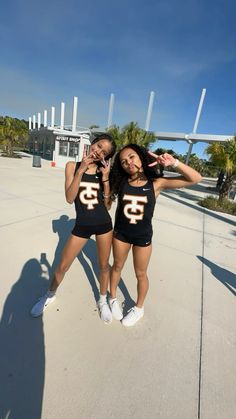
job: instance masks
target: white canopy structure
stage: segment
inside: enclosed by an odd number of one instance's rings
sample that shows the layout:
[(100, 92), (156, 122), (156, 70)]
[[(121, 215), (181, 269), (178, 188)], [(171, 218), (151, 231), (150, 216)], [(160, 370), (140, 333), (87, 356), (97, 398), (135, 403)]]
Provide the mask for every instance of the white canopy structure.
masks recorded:
[(154, 134), (157, 139), (171, 141), (186, 141), (189, 145), (189, 147), (186, 159), (187, 164), (192, 151), (193, 144), (200, 142), (204, 142), (208, 143), (215, 142), (224, 142), (229, 140), (235, 137), (231, 134), (226, 135), (208, 134), (197, 134), (197, 130), (204, 100), (206, 92), (205, 87), (202, 92), (197, 112), (193, 129), (193, 132), (188, 134), (181, 132), (154, 132)]
[(180, 132), (163, 132), (156, 131), (154, 134), (156, 138), (161, 140), (178, 141), (185, 141), (189, 143), (189, 144), (193, 143), (202, 142), (210, 143), (211, 142), (222, 142), (227, 141), (233, 138), (234, 137), (230, 134), (226, 135), (206, 134), (202, 134), (190, 133), (188, 134)]
[[(71, 147), (67, 146), (67, 158), (71, 157), (72, 153), (75, 158), (79, 153), (79, 158), (81, 158), (82, 149), (84, 146), (89, 144), (89, 138), (93, 131), (93, 130), (86, 128), (78, 128), (76, 124), (77, 118), (77, 110), (78, 98), (74, 96), (72, 119), (72, 126), (64, 126), (65, 103), (61, 102), (61, 112), (60, 125), (55, 126), (55, 107), (51, 107), (51, 124), (47, 127), (47, 110), (44, 111), (44, 123), (42, 128), (41, 123), (41, 114), (38, 113), (37, 129), (36, 126), (36, 114), (29, 118), (29, 128), (31, 131), (31, 136), (36, 142), (38, 133), (42, 134), (42, 139), (45, 139), (45, 127), (47, 131), (53, 131), (56, 141), (73, 142), (78, 142), (80, 139), (80, 148), (76, 147), (71, 143)], [(216, 134), (198, 134), (197, 130), (206, 92), (205, 87), (202, 91), (194, 124), (192, 133), (178, 132), (167, 132), (155, 131), (154, 134), (157, 140), (174, 141), (186, 141), (189, 145), (186, 161), (187, 163), (192, 151), (193, 144), (200, 142), (204, 142), (208, 143), (215, 142), (224, 142), (231, 139), (235, 136), (231, 134), (220, 135)], [(103, 130), (102, 128), (96, 129), (96, 132), (104, 132), (112, 126), (115, 97), (114, 93), (111, 93), (109, 103), (108, 118), (106, 127)], [(151, 90), (148, 105), (144, 131), (149, 131), (152, 112), (154, 102), (155, 92)], [(61, 143), (55, 143), (56, 147), (55, 148), (56, 154), (59, 160), (61, 153), (66, 153), (62, 149)], [(82, 138), (85, 142), (82, 147)], [(70, 151), (74, 146), (74, 152)], [(62, 164), (65, 164), (64, 159)]]

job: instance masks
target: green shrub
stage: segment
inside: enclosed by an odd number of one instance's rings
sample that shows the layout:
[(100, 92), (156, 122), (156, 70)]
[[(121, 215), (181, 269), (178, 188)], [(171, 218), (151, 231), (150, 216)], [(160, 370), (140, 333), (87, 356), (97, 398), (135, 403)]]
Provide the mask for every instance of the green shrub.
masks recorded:
[(226, 199), (222, 200), (219, 200), (219, 199), (212, 196), (209, 196), (198, 202), (201, 206), (212, 210), (226, 213), (233, 215), (236, 215), (236, 202), (233, 202)]
[(14, 158), (16, 158), (21, 159), (22, 157), (22, 156), (16, 153), (14, 153), (11, 155), (8, 154), (4, 152), (2, 152), (1, 155), (1, 157)]

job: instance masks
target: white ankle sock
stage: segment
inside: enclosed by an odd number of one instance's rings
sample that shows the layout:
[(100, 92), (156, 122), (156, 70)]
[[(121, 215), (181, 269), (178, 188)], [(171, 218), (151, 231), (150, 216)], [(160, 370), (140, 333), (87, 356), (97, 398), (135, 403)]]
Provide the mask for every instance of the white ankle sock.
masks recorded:
[(107, 295), (106, 294), (104, 295), (100, 294), (100, 299), (98, 300), (102, 303), (108, 302), (107, 301)]
[(116, 300), (117, 300), (116, 296), (115, 298), (110, 298), (109, 301), (111, 304)]
[(139, 312), (140, 311), (141, 313), (144, 309), (142, 306), (141, 308), (136, 306), (135, 305), (135, 309)]

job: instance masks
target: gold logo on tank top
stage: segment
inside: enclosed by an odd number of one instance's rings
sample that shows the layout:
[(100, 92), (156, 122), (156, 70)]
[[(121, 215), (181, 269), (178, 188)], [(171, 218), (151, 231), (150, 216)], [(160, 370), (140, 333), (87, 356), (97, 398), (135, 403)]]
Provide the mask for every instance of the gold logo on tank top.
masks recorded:
[(94, 209), (94, 207), (97, 203), (98, 205), (98, 191), (100, 187), (101, 186), (97, 183), (89, 182), (80, 182), (80, 187), (84, 188), (83, 189), (83, 190), (79, 192), (79, 197), (81, 202), (85, 205), (87, 205), (87, 209), (90, 210)]
[(144, 211), (144, 204), (148, 202), (147, 196), (139, 196), (124, 194), (123, 200), (125, 201), (129, 201), (124, 207), (124, 215), (129, 219), (129, 223), (132, 224), (137, 224), (137, 221), (139, 221), (143, 219)]

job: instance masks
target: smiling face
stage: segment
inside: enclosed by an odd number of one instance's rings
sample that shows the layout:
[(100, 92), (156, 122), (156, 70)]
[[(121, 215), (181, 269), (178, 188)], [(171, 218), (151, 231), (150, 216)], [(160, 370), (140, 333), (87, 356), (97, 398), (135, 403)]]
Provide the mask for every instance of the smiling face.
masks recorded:
[(90, 149), (90, 153), (92, 153), (94, 157), (94, 161), (101, 161), (105, 159), (111, 153), (112, 149), (111, 142), (105, 139), (102, 139), (98, 141), (91, 145)]
[(125, 172), (129, 174), (131, 176), (139, 172), (143, 172), (142, 163), (138, 154), (131, 148), (127, 147), (120, 152), (120, 161), (121, 165)]

